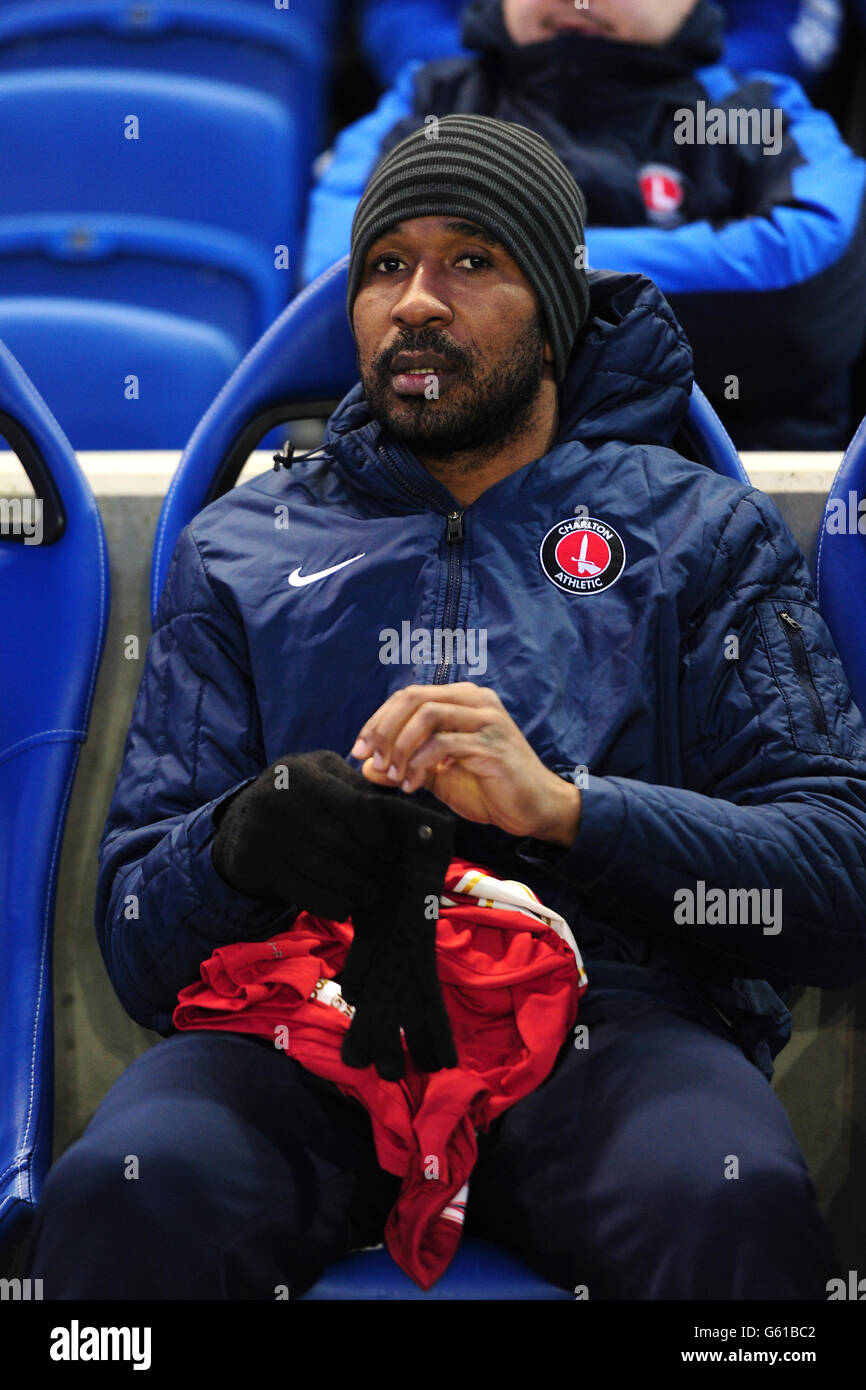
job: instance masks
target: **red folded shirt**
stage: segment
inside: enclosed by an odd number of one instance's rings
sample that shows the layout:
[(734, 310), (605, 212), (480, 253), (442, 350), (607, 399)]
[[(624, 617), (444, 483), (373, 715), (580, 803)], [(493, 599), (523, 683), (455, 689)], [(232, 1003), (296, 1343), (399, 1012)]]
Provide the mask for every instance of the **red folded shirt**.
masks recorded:
[(399, 1082), (382, 1081), (373, 1066), (358, 1070), (343, 1065), (339, 1051), (353, 1011), (340, 995), (337, 981), (352, 941), (352, 926), (300, 912), (289, 931), (262, 942), (240, 942), (220, 948), (201, 965), (202, 980), (180, 991), (173, 1019), (177, 1029), (222, 1029), (266, 1036), (302, 1065), (364, 1104), (370, 1116), (380, 1167), (404, 1179), (385, 1226), (385, 1241), (394, 1260), (425, 1291), (443, 1274), (459, 1243), (471, 1172), (477, 1156), (476, 1131), (486, 1132), (494, 1119), (544, 1081), (574, 1023), (587, 978), (568, 926), (524, 885), (496, 879), (481, 867), (453, 858), (446, 875), (436, 933), (437, 967), (458, 1057), (458, 1066), (430, 1074), (417, 1071), (406, 1048), (406, 1076)]

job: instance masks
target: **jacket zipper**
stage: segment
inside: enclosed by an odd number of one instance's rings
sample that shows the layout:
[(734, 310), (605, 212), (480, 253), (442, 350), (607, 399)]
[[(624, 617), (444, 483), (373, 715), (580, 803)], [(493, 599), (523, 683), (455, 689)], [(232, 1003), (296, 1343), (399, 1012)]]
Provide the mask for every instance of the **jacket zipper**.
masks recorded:
[(796, 673), (809, 701), (817, 731), (825, 736), (828, 732), (825, 712), (810, 671), (804, 640), (802, 636), (802, 625), (786, 610), (777, 610), (777, 616), (787, 636)]
[[(462, 579), (462, 544), (465, 537), (463, 520), (464, 510), (448, 511), (446, 518), (446, 540), (448, 551), (448, 566), (443, 625), (446, 630), (453, 630), (457, 615)], [(385, 445), (380, 445), (379, 452), (389, 470), (404, 489), (438, 510), (441, 508), (441, 499), (433, 493), (417, 487), (406, 479), (398, 464)], [(445, 683), (450, 663), (444, 659), (439, 665), (434, 676), (433, 684)]]
[[(446, 519), (446, 541), (448, 549), (448, 567), (443, 625), (446, 630), (453, 631), (457, 616), (462, 578), (462, 544), (464, 539), (463, 510), (449, 512)], [(448, 660), (443, 660), (437, 669), (433, 683), (445, 683), (449, 664)]]

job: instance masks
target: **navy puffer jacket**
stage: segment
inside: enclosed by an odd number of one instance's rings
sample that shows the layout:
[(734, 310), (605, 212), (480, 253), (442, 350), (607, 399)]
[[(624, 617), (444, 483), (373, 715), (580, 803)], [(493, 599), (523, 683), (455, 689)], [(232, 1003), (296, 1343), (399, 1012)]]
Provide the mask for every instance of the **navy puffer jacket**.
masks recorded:
[[(671, 449), (693, 382), (690, 348), (666, 301), (644, 276), (592, 272), (590, 323), (574, 349), (561, 391), (559, 433), (550, 452), (493, 485), (466, 509), (370, 417), (359, 385), (331, 417), (323, 449), (287, 471), (267, 472), (211, 504), (182, 532), (165, 585), (101, 846), (96, 922), (106, 965), (124, 1006), (141, 1024), (168, 1034), (176, 997), (217, 945), (284, 931), (294, 912), (239, 895), (219, 878), (210, 861), (214, 807), (280, 755), (326, 747), (347, 756), (362, 723), (395, 690), (413, 682), (473, 680), (493, 688), (546, 767), (584, 782), (581, 832), (568, 851), (461, 821), (457, 851), (528, 884), (568, 919), (588, 963), (589, 994), (648, 992), (733, 1034), (764, 1072), (790, 1029), (783, 997), (789, 982), (841, 988), (866, 974), (866, 732), (816, 601), (802, 555), (773, 503), (763, 493), (717, 475)], [(464, 661), (415, 645), (405, 665), (384, 660), (388, 634), (437, 632), (465, 633)], [(778, 923), (729, 907), (722, 919), (702, 905), (711, 889), (782, 893)], [(698, 921), (681, 920), (690, 893)]]

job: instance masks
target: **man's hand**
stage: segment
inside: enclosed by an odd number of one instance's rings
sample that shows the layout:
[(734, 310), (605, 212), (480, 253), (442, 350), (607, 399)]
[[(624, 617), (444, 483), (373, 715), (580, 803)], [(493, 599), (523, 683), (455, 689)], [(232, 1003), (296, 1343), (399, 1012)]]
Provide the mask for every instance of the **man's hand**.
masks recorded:
[(389, 697), (362, 726), (351, 753), (363, 761), (362, 772), (371, 782), (400, 787), (408, 793), (425, 787), (459, 816), (474, 822), (494, 824), (508, 834), (570, 846), (578, 834), (582, 793), (543, 765), (493, 690), (468, 682), (439, 686), (411, 685)]
[(214, 815), (216, 833), (211, 850), (212, 864), (223, 879), (239, 891), (266, 901), (281, 902), (341, 922), (359, 907), (372, 907), (379, 896), (381, 883), (394, 871), (395, 851), (392, 824), (384, 819), (379, 803), (393, 800), (376, 791), (333, 750), (285, 755), (218, 807)]

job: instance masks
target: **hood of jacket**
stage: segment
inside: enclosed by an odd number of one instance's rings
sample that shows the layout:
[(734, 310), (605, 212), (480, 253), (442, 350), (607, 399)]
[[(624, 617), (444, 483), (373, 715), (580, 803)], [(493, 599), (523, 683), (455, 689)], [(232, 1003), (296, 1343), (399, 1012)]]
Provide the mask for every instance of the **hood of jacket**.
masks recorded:
[[(641, 275), (589, 270), (590, 306), (588, 319), (575, 344), (559, 392), (559, 425), (553, 447), (571, 440), (592, 446), (615, 440), (644, 445), (670, 446), (686, 413), (693, 380), (692, 350), (671, 308), (651, 280)], [(377, 446), (382, 428), (372, 420), (360, 381), (343, 399), (328, 422), (323, 443), (344, 462), (350, 454), (364, 454)]]

